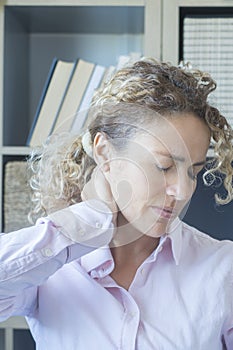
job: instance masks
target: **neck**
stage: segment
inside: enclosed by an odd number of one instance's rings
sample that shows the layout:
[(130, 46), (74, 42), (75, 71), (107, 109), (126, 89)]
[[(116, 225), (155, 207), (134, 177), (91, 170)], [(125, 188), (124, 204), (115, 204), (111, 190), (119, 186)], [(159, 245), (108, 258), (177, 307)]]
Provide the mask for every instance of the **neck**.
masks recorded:
[(155, 249), (158, 246), (160, 238), (158, 237), (152, 237), (142, 233), (138, 231), (120, 214), (118, 217), (118, 226), (117, 231), (111, 244), (111, 249), (114, 260), (116, 265), (122, 265), (131, 263), (136, 265), (140, 265)]

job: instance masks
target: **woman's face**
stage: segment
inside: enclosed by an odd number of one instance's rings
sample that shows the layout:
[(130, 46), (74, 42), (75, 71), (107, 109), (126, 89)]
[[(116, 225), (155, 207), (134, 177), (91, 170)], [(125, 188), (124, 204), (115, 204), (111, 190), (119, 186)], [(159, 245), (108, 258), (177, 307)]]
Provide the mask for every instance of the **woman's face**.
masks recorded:
[(184, 114), (165, 118), (152, 123), (128, 142), (125, 151), (113, 151), (112, 156), (109, 162), (109, 169), (106, 173), (106, 177), (109, 183), (116, 202), (124, 218), (126, 219), (125, 224), (130, 223), (140, 232), (155, 237), (159, 237), (167, 231), (167, 227), (182, 211), (190, 199), (196, 187), (196, 177), (205, 164), (207, 151), (209, 146), (210, 138), (210, 132), (208, 126), (200, 119), (192, 114)]

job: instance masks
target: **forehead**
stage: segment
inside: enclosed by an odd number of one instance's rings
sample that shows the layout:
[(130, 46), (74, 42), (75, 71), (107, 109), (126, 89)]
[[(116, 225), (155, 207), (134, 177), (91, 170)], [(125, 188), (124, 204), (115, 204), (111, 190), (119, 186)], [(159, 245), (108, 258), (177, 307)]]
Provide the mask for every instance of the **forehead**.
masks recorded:
[(151, 122), (139, 129), (139, 131), (134, 138), (135, 142), (146, 150), (153, 154), (158, 153), (171, 154), (178, 158), (180, 157), (184, 158), (194, 158), (194, 160), (205, 157), (205, 155), (208, 149), (210, 141), (210, 132), (208, 127), (204, 121), (192, 114), (184, 114), (180, 115), (177, 115), (173, 117), (165, 117), (157, 118), (155, 122)]

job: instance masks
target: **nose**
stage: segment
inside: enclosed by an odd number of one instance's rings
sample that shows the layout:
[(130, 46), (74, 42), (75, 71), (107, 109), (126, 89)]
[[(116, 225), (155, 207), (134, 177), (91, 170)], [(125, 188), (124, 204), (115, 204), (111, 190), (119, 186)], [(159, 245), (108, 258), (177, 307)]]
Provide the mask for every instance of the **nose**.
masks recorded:
[(173, 180), (166, 183), (166, 194), (173, 197), (178, 201), (186, 201), (190, 199), (195, 190), (196, 186), (194, 181), (189, 177), (187, 173), (185, 174), (178, 173), (173, 179)]

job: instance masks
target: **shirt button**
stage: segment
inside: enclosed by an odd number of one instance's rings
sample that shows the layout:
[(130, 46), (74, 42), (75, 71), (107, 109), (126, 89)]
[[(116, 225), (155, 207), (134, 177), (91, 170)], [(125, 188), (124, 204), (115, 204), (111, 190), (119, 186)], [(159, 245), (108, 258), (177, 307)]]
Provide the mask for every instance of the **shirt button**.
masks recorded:
[(81, 230), (80, 228), (79, 233), (82, 238), (85, 234), (85, 231), (82, 229)]
[(102, 224), (100, 222), (96, 222), (95, 227), (96, 225), (97, 230), (98, 229), (102, 228)]
[(163, 250), (163, 246), (160, 246), (158, 250), (158, 252), (161, 252)]
[(42, 254), (47, 257), (49, 257), (53, 256), (53, 251), (49, 248), (45, 248), (42, 250)]
[(140, 272), (141, 272), (142, 276), (143, 275), (145, 271), (143, 267)]

